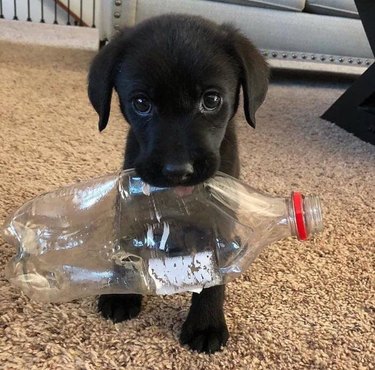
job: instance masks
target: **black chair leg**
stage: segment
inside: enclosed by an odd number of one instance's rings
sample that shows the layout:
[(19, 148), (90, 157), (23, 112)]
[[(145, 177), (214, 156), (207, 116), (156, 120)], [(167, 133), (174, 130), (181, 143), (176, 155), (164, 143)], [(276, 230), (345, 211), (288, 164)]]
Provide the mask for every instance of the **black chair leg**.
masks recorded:
[[(333, 122), (347, 131), (351, 132), (362, 140), (375, 144), (375, 62), (366, 71), (322, 116), (323, 119)], [(375, 54), (375, 0), (355, 0), (361, 20), (363, 24), (366, 34), (373, 52)]]

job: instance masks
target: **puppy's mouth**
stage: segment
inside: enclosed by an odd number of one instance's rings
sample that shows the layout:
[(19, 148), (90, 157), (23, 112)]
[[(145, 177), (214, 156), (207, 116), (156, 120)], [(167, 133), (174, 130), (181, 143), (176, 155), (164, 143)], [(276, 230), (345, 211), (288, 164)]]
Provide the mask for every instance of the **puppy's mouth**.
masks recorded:
[(194, 186), (202, 183), (210, 177), (200, 178), (194, 178), (192, 175), (189, 179), (181, 181), (173, 181), (167, 178), (162, 175), (158, 176), (143, 174), (139, 171), (137, 171), (138, 175), (140, 176), (143, 181), (152, 186), (164, 188), (175, 188), (177, 192), (183, 193), (183, 191), (188, 192), (195, 187)]
[(194, 190), (194, 186), (178, 186), (174, 188), (175, 195), (176, 194), (181, 197), (187, 196), (191, 194), (192, 194), (193, 190)]
[(215, 175), (216, 171), (208, 171), (204, 173), (194, 173), (186, 179), (178, 181), (176, 180), (172, 180), (164, 176), (161, 171), (156, 173), (155, 171), (148, 171), (147, 169), (143, 170), (142, 168), (136, 168), (136, 171), (143, 181), (152, 186), (164, 188), (171, 187), (175, 188), (177, 193), (183, 195), (187, 195), (193, 191), (194, 186), (202, 183)]
[(202, 183), (215, 175), (220, 165), (220, 161), (217, 156), (207, 154), (201, 158), (190, 161), (193, 165), (192, 171), (184, 176), (180, 175), (174, 176), (165, 173), (164, 163), (145, 159), (143, 159), (135, 163), (135, 169), (137, 173), (142, 179), (145, 182), (152, 186), (159, 187), (168, 187), (179, 188), (181, 193), (191, 191), (186, 189)]

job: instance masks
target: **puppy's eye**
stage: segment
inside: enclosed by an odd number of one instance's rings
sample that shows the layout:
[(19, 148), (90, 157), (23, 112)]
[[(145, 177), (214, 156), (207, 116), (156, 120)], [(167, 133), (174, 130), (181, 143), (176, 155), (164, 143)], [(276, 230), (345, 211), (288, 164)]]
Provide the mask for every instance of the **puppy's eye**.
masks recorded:
[(138, 96), (134, 98), (133, 97), (132, 103), (134, 110), (138, 113), (143, 115), (151, 113), (152, 105), (150, 101), (147, 97), (143, 96)]
[(221, 104), (222, 100), (221, 96), (218, 93), (214, 92), (206, 92), (203, 96), (201, 106), (202, 104), (202, 108), (207, 111), (213, 111), (217, 109)]

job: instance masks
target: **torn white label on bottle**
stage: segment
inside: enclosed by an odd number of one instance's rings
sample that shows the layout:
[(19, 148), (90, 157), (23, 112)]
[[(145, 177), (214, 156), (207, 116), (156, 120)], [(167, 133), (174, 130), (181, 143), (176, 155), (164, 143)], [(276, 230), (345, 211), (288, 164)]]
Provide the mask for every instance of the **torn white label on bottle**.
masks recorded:
[(154, 280), (156, 294), (172, 294), (185, 291), (191, 291), (199, 293), (203, 288), (221, 284), (222, 280), (217, 267), (214, 256), (212, 251), (204, 251), (191, 256), (185, 256), (169, 257), (162, 259), (150, 259), (148, 268), (150, 277)]

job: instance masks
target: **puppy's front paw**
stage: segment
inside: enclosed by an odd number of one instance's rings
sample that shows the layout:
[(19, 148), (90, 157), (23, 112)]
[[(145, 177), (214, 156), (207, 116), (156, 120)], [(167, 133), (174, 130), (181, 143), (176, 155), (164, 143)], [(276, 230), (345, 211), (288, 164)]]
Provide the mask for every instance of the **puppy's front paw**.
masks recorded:
[(100, 295), (98, 302), (98, 310), (102, 315), (105, 319), (111, 319), (115, 323), (121, 322), (135, 317), (139, 314), (141, 309), (142, 295), (132, 294), (125, 295), (121, 294), (112, 294), (108, 295)]
[(183, 325), (180, 337), (181, 344), (186, 344), (193, 350), (200, 352), (211, 353), (211, 354), (220, 350), (222, 346), (226, 344), (229, 337), (229, 333), (225, 322), (216, 323), (215, 325), (202, 325), (202, 323), (188, 317)]

